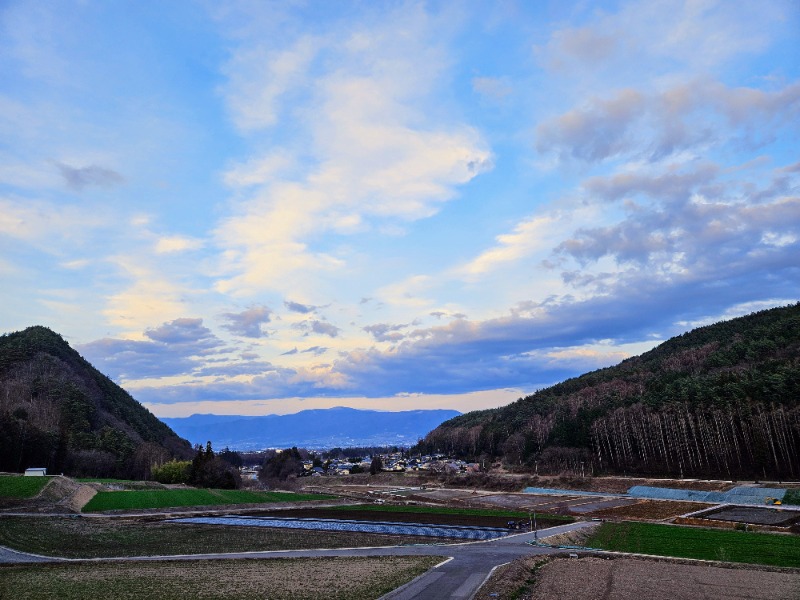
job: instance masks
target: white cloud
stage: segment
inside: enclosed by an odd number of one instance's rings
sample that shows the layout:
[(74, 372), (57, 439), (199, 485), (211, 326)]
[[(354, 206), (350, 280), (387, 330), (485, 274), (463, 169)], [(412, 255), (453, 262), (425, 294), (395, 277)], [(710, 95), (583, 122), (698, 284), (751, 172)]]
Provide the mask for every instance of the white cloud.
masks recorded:
[(496, 238), (496, 245), (484, 251), (475, 258), (455, 271), (456, 275), (472, 281), (505, 266), (512, 266), (521, 260), (538, 255), (539, 260), (546, 258), (554, 246), (580, 223), (590, 223), (596, 216), (596, 211), (590, 208), (575, 207), (572, 211), (555, 211), (526, 219), (517, 224), (511, 233), (500, 234)]
[(647, 64), (655, 76), (678, 70), (689, 73), (704, 72), (727, 63), (742, 54), (760, 51), (769, 43), (772, 25), (780, 23), (793, 8), (790, 1), (765, 3), (751, 0), (737, 1), (735, 7), (725, 0), (650, 0), (641, 2), (624, 2), (618, 12), (593, 11), (586, 25), (565, 27), (555, 30), (546, 44), (535, 48), (536, 54), (544, 65), (555, 73), (563, 75), (585, 74), (590, 70), (600, 71), (602, 77), (630, 76)]
[[(313, 248), (313, 242), (323, 234), (350, 235), (393, 220), (406, 221), (428, 217), (437, 212), (440, 204), (455, 197), (457, 188), (491, 166), (491, 155), (476, 130), (456, 121), (429, 117), (430, 96), (447, 64), (433, 21), (421, 10), (399, 10), (387, 24), (353, 21), (332, 23), (330, 31), (313, 39), (314, 67), (302, 80), (303, 97), (283, 114), (296, 139), (309, 140), (306, 148), (284, 147), (276, 152), (282, 158), (255, 158), (241, 163), (227, 176), (233, 183), (253, 185), (252, 195), (240, 202), (236, 213), (222, 221), (216, 232), (218, 243), (227, 249), (223, 263), (224, 276), (217, 284), (217, 289), (227, 293), (250, 294), (287, 280), (302, 285), (291, 277), (302, 270), (307, 276), (344, 267), (341, 257)], [(279, 94), (268, 93), (268, 101), (261, 97), (262, 90), (240, 85), (234, 80), (226, 90), (227, 98), (237, 106), (262, 106), (265, 114), (254, 121), (253, 129), (274, 121), (274, 115), (283, 110)], [(311, 56), (310, 41), (301, 39), (289, 43), (288, 56), (276, 49), (258, 50), (259, 55), (280, 56), (286, 72), (294, 73), (296, 48), (303, 48), (302, 57)], [(276, 176), (283, 164), (293, 164), (296, 177), (282, 180)], [(236, 50), (248, 59), (255, 50), (244, 44)]]
[(0, 197), (0, 236), (6, 236), (29, 243), (49, 252), (56, 253), (65, 249), (62, 244), (68, 243), (70, 248), (86, 243), (90, 237), (90, 233), (100, 229), (109, 228), (112, 222), (106, 211), (92, 206), (82, 206), (62, 205), (40, 200), (28, 200), (20, 198)]
[(198, 249), (203, 246), (202, 240), (177, 235), (159, 238), (154, 248), (157, 254), (166, 254)]
[(161, 323), (177, 319), (188, 311), (184, 297), (186, 290), (167, 274), (154, 270), (132, 257), (114, 257), (109, 260), (133, 282), (124, 289), (110, 294), (106, 299), (106, 308), (102, 311), (108, 322), (134, 336), (156, 323)]
[(281, 98), (296, 88), (308, 84), (308, 70), (312, 61), (319, 50), (319, 42), (310, 36), (302, 36), (287, 49), (266, 48), (263, 42), (252, 41), (237, 48), (225, 70), (229, 80), (223, 91), (235, 124), (244, 132), (250, 132), (272, 126), (276, 123), (283, 108)]
[(252, 158), (243, 163), (234, 164), (222, 175), (226, 184), (235, 188), (267, 184), (276, 176), (290, 168), (293, 164), (293, 158), (286, 152), (272, 152), (266, 155)]

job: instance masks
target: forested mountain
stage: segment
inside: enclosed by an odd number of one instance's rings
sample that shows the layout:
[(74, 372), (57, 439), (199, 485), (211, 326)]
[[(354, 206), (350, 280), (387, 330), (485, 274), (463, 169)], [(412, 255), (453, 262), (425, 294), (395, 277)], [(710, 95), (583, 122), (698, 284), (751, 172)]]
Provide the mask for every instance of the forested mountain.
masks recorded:
[(190, 445), (119, 387), (85, 360), (59, 335), (44, 327), (36, 326), (0, 337), (0, 470), (15, 472), (32, 466), (47, 467), (50, 473), (68, 473), (72, 475), (146, 477), (152, 464), (171, 457), (188, 458), (193, 454)]
[(450, 420), (428, 434), (420, 446), (423, 451), (449, 451), (467, 457), (501, 457), (507, 464), (532, 467), (540, 472), (629, 473), (730, 478), (800, 478), (800, 303), (702, 327), (668, 340), (652, 350), (613, 367), (601, 369), (539, 391), (503, 408), (468, 413)]

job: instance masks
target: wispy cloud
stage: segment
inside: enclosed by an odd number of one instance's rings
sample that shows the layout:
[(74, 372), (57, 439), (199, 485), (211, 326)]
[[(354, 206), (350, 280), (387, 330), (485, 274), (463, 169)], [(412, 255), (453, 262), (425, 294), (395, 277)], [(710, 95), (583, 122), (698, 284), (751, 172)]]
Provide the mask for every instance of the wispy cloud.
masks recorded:
[(91, 186), (96, 186), (107, 187), (121, 184), (125, 181), (124, 177), (117, 172), (109, 168), (97, 165), (89, 165), (82, 167), (75, 167), (62, 163), (56, 162), (59, 171), (64, 180), (69, 187), (74, 190), (79, 191)]

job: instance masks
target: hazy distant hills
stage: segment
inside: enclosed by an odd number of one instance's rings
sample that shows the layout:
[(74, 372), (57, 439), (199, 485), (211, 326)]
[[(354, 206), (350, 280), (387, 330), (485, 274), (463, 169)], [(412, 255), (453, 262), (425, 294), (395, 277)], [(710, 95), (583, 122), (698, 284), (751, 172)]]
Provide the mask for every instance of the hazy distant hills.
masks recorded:
[(765, 311), (700, 328), (671, 339), (648, 352), (613, 367), (598, 370), (545, 389), (502, 408), (472, 412), (447, 421), (427, 435), (422, 449), (446, 451), (467, 457), (502, 456), (506, 463), (552, 472), (608, 472), (751, 479), (760, 478), (800, 478), (800, 304)]
[(28, 467), (46, 467), (50, 473), (115, 477), (147, 477), (151, 464), (172, 457), (189, 457), (192, 453), (190, 445), (107, 377), (80, 356), (62, 337), (45, 327), (36, 326), (0, 337), (0, 471), (21, 471)]
[(250, 450), (293, 447), (326, 448), (356, 446), (411, 446), (444, 421), (461, 414), (453, 410), (419, 410), (392, 412), (338, 408), (309, 410), (287, 415), (245, 416), (224, 416), (209, 414), (199, 414), (183, 418), (162, 418), (164, 422), (180, 435), (194, 443), (205, 444), (208, 440), (217, 449), (227, 447), (237, 450)]

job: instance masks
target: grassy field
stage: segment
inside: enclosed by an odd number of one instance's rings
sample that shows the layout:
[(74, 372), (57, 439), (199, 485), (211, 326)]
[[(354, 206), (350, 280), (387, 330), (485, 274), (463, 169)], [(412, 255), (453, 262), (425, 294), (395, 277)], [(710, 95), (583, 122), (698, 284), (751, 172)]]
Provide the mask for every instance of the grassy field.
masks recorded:
[(46, 484), (50, 481), (50, 477), (28, 477), (17, 475), (2, 475), (0, 478), (0, 498), (27, 498), (32, 497), (39, 493)]
[(426, 571), (442, 560), (435, 557), (358, 557), (352, 558), (245, 560), (234, 561), (148, 562), (110, 563), (0, 567), (0, 591), (3, 597), (27, 600), (58, 598), (62, 600), (82, 600), (86, 598), (133, 598), (143, 600), (212, 598), (216, 600), (284, 599), (301, 600), (364, 600), (373, 599), (387, 593)]
[[(426, 514), (460, 515), (473, 516), (505, 517), (519, 519), (528, 519), (531, 513), (522, 511), (487, 509), (475, 509), (440, 507), (415, 506), (381, 505), (354, 505), (330, 507), (330, 510), (338, 510), (347, 511), (354, 510), (363, 511)], [(575, 521), (572, 517), (560, 515), (545, 514), (540, 512), (538, 516), (544, 519), (569, 523)]]
[(162, 520), (90, 517), (12, 517), (0, 516), (0, 545), (31, 553), (69, 558), (83, 558), (141, 556), (329, 548), (388, 546), (427, 543), (446, 543), (452, 540), (419, 536), (395, 536), (354, 532), (318, 531), (170, 523)]
[(82, 512), (96, 512), (114, 510), (135, 510), (180, 507), (229, 505), (234, 504), (266, 503), (332, 499), (334, 496), (311, 494), (298, 494), (286, 492), (260, 492), (245, 490), (217, 490), (189, 488), (185, 489), (149, 490), (99, 492), (84, 506)]
[(790, 567), (800, 567), (800, 538), (793, 536), (725, 530), (717, 530), (644, 523), (624, 522), (620, 523), (605, 523), (595, 530), (585, 543), (587, 547), (644, 554)]

